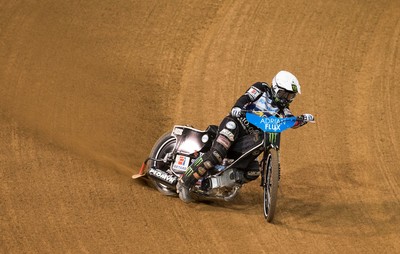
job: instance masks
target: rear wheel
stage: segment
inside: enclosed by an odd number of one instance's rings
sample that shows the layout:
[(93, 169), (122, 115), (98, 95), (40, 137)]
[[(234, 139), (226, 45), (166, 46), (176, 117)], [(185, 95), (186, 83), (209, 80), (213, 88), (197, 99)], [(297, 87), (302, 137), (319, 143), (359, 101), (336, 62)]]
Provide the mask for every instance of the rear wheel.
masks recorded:
[[(170, 134), (172, 132), (167, 132), (158, 139), (154, 145), (150, 153), (149, 157), (156, 159), (164, 159), (168, 153), (172, 152), (175, 146), (176, 142), (176, 138)], [(150, 180), (154, 187), (159, 191), (165, 195), (177, 195), (176, 190), (170, 187), (151, 178)], [(163, 162), (151, 161), (150, 166), (156, 168), (165, 172), (170, 168), (171, 162), (166, 162), (168, 163)]]
[(264, 218), (270, 223), (273, 219), (276, 206), (278, 189), (279, 173), (279, 164), (278, 151), (274, 149), (271, 149), (268, 154), (267, 160), (263, 165), (263, 183), (264, 203), (263, 201), (264, 207)]

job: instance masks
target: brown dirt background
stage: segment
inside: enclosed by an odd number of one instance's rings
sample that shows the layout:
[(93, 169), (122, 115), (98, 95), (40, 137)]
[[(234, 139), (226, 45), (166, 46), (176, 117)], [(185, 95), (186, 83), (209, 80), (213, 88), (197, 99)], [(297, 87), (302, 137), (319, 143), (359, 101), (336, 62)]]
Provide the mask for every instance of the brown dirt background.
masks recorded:
[[(37, 1), (0, 1), (0, 253), (9, 253), (246, 253), (400, 253), (400, 247), (400, 127), (399, 87), (400, 67), (400, 2), (396, 0), (325, 0), (237, 1), (127, 0), (79, 1), (43, 0)], [(286, 132), (282, 142), (282, 181), (274, 224), (265, 223), (262, 214), (261, 190), (257, 182), (245, 186), (237, 199), (230, 203), (221, 202), (184, 204), (177, 198), (164, 196), (140, 181), (135, 182), (129, 177), (137, 171), (157, 138), (175, 124), (190, 124), (198, 128), (218, 123), (249, 85), (257, 81), (269, 81), (281, 68), (297, 74), (303, 91), (291, 109), (297, 114), (314, 113), (317, 124)]]

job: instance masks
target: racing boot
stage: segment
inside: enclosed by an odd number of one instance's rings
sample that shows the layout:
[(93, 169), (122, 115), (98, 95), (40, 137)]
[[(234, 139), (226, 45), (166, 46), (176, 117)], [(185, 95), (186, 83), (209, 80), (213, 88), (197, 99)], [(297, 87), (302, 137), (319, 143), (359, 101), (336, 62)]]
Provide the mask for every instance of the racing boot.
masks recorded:
[(177, 192), (179, 195), (179, 197), (183, 202), (188, 203), (192, 202), (194, 201), (192, 197), (190, 195), (190, 187), (186, 185), (186, 183), (181, 179), (180, 178), (177, 184)]
[(194, 201), (190, 194), (190, 190), (193, 185), (197, 182), (197, 180), (194, 176), (193, 173), (188, 175), (187, 174), (183, 175), (178, 181), (177, 186), (176, 184), (177, 190), (178, 195), (179, 193), (179, 197), (183, 202), (188, 203), (189, 203)]
[(204, 160), (202, 156), (196, 159), (191, 166), (188, 167), (183, 176), (179, 179), (176, 188), (177, 186), (177, 191), (181, 200), (187, 203), (192, 202), (194, 201), (190, 194), (190, 190), (195, 184), (195, 183), (205, 175), (207, 166), (205, 165), (208, 165), (208, 169), (214, 165), (209, 161), (204, 162)]

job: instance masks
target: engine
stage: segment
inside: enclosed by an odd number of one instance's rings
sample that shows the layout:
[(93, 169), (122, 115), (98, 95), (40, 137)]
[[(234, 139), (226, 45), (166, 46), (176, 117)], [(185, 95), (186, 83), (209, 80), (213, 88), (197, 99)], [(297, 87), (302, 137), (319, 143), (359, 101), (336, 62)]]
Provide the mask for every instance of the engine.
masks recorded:
[(220, 175), (212, 175), (204, 178), (201, 184), (200, 188), (203, 192), (207, 192), (208, 195), (225, 196), (231, 192), (234, 189), (240, 188), (242, 184), (243, 180), (243, 172), (234, 168), (232, 168), (225, 171)]

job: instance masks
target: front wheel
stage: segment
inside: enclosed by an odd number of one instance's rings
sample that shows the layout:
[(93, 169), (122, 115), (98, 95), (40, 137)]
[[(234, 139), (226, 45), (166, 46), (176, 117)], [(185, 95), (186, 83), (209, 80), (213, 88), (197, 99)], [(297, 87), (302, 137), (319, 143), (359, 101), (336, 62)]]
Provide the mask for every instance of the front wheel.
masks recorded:
[(268, 154), (267, 160), (263, 163), (263, 167), (262, 171), (263, 175), (263, 183), (264, 203), (263, 201), (264, 207), (264, 218), (270, 223), (273, 219), (276, 206), (278, 190), (279, 172), (279, 164), (278, 151), (274, 149), (271, 149)]

